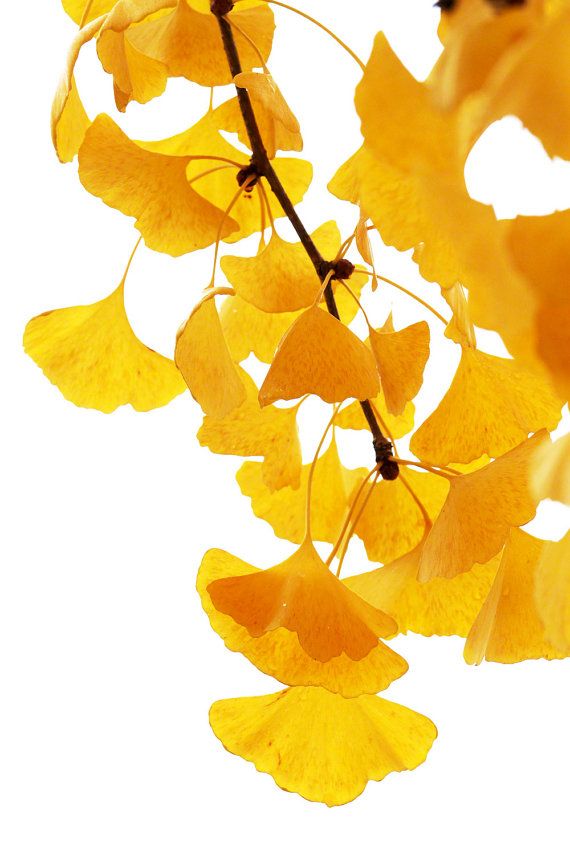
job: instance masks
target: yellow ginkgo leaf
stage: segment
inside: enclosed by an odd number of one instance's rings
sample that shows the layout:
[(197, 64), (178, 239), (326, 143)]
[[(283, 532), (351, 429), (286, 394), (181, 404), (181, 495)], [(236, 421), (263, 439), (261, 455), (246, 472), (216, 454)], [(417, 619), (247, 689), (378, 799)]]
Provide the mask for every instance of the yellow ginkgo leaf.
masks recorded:
[[(252, 353), (262, 362), (271, 363), (281, 340), (287, 331), (300, 316), (300, 312), (267, 313), (236, 296), (225, 300), (220, 313), (223, 330), (233, 357), (237, 362), (242, 362)], [(336, 303), (342, 323), (346, 325), (350, 324), (359, 308), (352, 297), (340, 284), (334, 290)], [(354, 280), (351, 286), (354, 290)]]
[(62, 0), (62, 5), (67, 14), (79, 25), (83, 26), (96, 18), (109, 12), (115, 4), (117, 0)]
[(99, 115), (87, 131), (79, 156), (79, 176), (86, 189), (126, 215), (136, 217), (136, 225), (150, 248), (176, 256), (213, 244), (220, 230), (223, 236), (237, 228), (237, 223), (200, 195), (189, 184), (185, 173), (191, 158), (169, 156), (151, 152), (130, 140), (108, 116)]
[(507, 239), (514, 263), (531, 285), (533, 298), (537, 303), (530, 340), (535, 345), (536, 353), (548, 370), (559, 393), (567, 400), (570, 395), (570, 293), (567, 282), (570, 259), (570, 209), (539, 217), (518, 217), (510, 223)]
[[(388, 412), (387, 406), (381, 389), (378, 396), (370, 401), (379, 421), (385, 428), (392, 438), (396, 440), (408, 434), (414, 426), (415, 410), (415, 405), (411, 401), (406, 405), (402, 414), (395, 416)], [(358, 402), (354, 402), (342, 408), (335, 418), (335, 425), (342, 429), (359, 430), (371, 430)]]
[(418, 578), (424, 582), (439, 576), (450, 579), (469, 570), (476, 564), (484, 564), (500, 551), (507, 539), (511, 528), (524, 525), (535, 517), (536, 503), (531, 494), (530, 479), (533, 457), (539, 447), (549, 440), (545, 431), (541, 431), (503, 456), (476, 471), (451, 478), (448, 497), (438, 517), (426, 538), (420, 561)]
[[(288, 130), (280, 121), (276, 121), (274, 113), (260, 100), (256, 99), (255, 94), (250, 91), (257, 123), (268, 157), (273, 160), (277, 151), (301, 151), (303, 147), (303, 141), (299, 131)], [(215, 110), (220, 124), (220, 129), (237, 134), (240, 141), (249, 148), (250, 141), (237, 98), (226, 102)]]
[(458, 370), (450, 388), (434, 413), (421, 425), (412, 438), (410, 448), (417, 457), (443, 465), (451, 463), (468, 463), (483, 456), (498, 457), (527, 438), (529, 434), (544, 428), (550, 431), (556, 427), (561, 417), (561, 404), (547, 380), (513, 360), (490, 355), (464, 345)]
[(51, 382), (55, 384), (66, 398), (78, 406), (92, 408), (108, 413), (128, 403), (137, 411), (147, 411), (165, 405), (186, 389), (184, 382), (173, 361), (148, 348), (137, 339), (129, 323), (124, 306), (124, 278), (118, 288), (108, 297), (94, 304), (50, 311), (33, 318), (27, 325), (24, 336), (24, 348)]
[(374, 358), (370, 350), (347, 327), (321, 308), (314, 306), (299, 317), (281, 341), (269, 371), (260, 390), (260, 403), (264, 406), (279, 400), (291, 400), (312, 392), (330, 404), (350, 398), (361, 400), (375, 397), (379, 390), (379, 380)]
[(570, 40), (570, 8), (566, 7), (542, 26), (534, 29), (532, 35), (497, 68), (488, 84), (486, 95), (486, 108), (479, 121), (483, 128), (506, 115), (515, 114), (533, 134), (539, 137), (549, 156), (570, 159), (570, 58), (567, 47)]
[(306, 799), (331, 806), (345, 804), (358, 796), (370, 780), (380, 781), (391, 772), (415, 769), (424, 761), (437, 735), (436, 727), (429, 719), (409, 709), (371, 695), (353, 699), (346, 699), (320, 688), (297, 688), (262, 697), (217, 701), (210, 710), (210, 725), (226, 749), (254, 763), (258, 771), (269, 773), (283, 790), (298, 793)]
[(97, 42), (97, 53), (103, 68), (113, 76), (115, 103), (118, 110), (124, 112), (132, 100), (143, 104), (162, 94), (166, 87), (168, 77), (166, 65), (144, 54), (133, 45), (130, 34), (123, 29), (115, 29), (109, 25), (102, 29)]
[(223, 419), (245, 402), (246, 391), (230, 354), (224, 338), (214, 299), (204, 299), (192, 313), (177, 335), (175, 361), (191, 392), (206, 414), (216, 419)]
[(270, 569), (257, 572), (254, 567), (247, 575), (231, 576), (231, 571), (223, 578), (210, 583), (207, 589), (214, 607), (246, 629), (252, 637), (258, 638), (280, 627), (296, 635), (300, 646), (311, 658), (324, 663), (343, 654), (356, 662), (369, 655), (378, 645), (380, 636), (386, 638), (396, 633), (397, 627), (393, 620), (348, 590), (324, 563), (309, 540), (305, 540), (299, 549), (289, 559)]
[(288, 685), (295, 686), (317, 685), (351, 698), (366, 693), (374, 694), (386, 688), (390, 683), (404, 674), (408, 668), (405, 660), (382, 643), (378, 643), (369, 654), (357, 661), (350, 658), (344, 652), (324, 662), (312, 658), (302, 647), (296, 634), (283, 627), (279, 627), (258, 637), (253, 637), (249, 632), (230, 617), (217, 610), (213, 604), (208, 589), (212, 582), (229, 577), (244, 577), (256, 572), (256, 568), (220, 550), (210, 550), (204, 557), (198, 574), (197, 587), (205, 610), (215, 631), (220, 635), (229, 649), (244, 654), (256, 667)]
[(570, 531), (560, 542), (549, 544), (543, 551), (536, 575), (536, 601), (539, 613), (545, 627), (545, 634), (548, 641), (566, 654), (570, 656)]
[[(128, 35), (134, 47), (143, 54), (163, 64), (171, 77), (182, 77), (205, 86), (218, 86), (230, 83), (232, 78), (216, 18), (205, 5), (194, 0), (179, 0), (168, 14), (145, 22), (133, 28)], [(275, 26), (273, 14), (266, 2), (247, 2), (239, 4), (227, 17), (236, 24), (234, 36), (242, 67), (247, 71), (261, 63), (252, 41), (258, 49), (265, 61), (271, 50)]]
[(565, 655), (546, 640), (544, 626), (539, 616), (535, 602), (535, 574), (542, 557), (549, 544), (545, 541), (537, 539), (518, 529), (512, 529), (503, 554), (499, 569), (490, 592), (470, 632), (465, 647), (464, 656), (467, 664), (479, 664), (484, 660), (510, 664), (530, 659), (562, 659)]
[[(311, 513), (311, 530), (314, 540), (335, 544), (347, 514), (349, 501), (355, 487), (367, 474), (365, 470), (348, 470), (341, 463), (334, 437), (329, 447), (316, 463), (312, 483), (312, 494), (314, 498)], [(300, 486), (290, 487), (273, 492), (265, 484), (263, 476), (263, 465), (255, 462), (246, 462), (237, 473), (237, 480), (243, 494), (251, 498), (253, 511), (256, 516), (269, 522), (277, 536), (299, 544), (303, 541), (305, 534), (305, 513), (310, 464), (303, 466), (301, 475)]]
[(297, 409), (293, 408), (260, 407), (258, 400), (258, 390), (253, 381), (241, 367), (239, 373), (246, 392), (245, 402), (223, 419), (205, 418), (198, 434), (200, 444), (219, 454), (227, 454), (243, 456), (262, 456), (261, 475), (263, 482), (271, 492), (290, 486), (295, 490), (299, 487), (301, 470), (301, 451), (297, 427)]
[(533, 463), (533, 470), (531, 481), (537, 500), (547, 498), (570, 505), (570, 433), (557, 440), (553, 445), (547, 445), (539, 449)]
[(399, 331), (370, 329), (370, 343), (379, 371), (382, 389), (388, 411), (397, 417), (403, 413), (407, 404), (417, 395), (422, 385), (424, 369), (429, 355), (430, 332), (428, 324), (423, 320)]
[(434, 579), (425, 583), (418, 582), (417, 576), (423, 541), (410, 552), (381, 568), (344, 579), (344, 584), (368, 602), (389, 614), (396, 620), (400, 632), (406, 633), (410, 631), (427, 636), (435, 635), (446, 636), (455, 635), (466, 638), (488, 593), (498, 568), (499, 557), (494, 558), (484, 566), (475, 565), (472, 570), (452, 579)]
[(410, 490), (419, 498), (431, 519), (435, 519), (446, 499), (449, 489), (447, 480), (434, 474), (407, 470), (395, 481), (379, 481), (375, 484), (365, 509), (357, 523), (355, 532), (363, 540), (369, 560), (388, 563), (410, 551), (421, 542), (425, 532), (425, 519)]
[[(284, 240), (274, 231), (268, 243), (255, 257), (224, 256), (221, 260), (221, 268), (240, 298), (269, 313), (294, 312), (312, 305), (322, 289), (322, 284), (301, 242), (291, 243)], [(339, 250), (341, 239), (337, 224), (329, 221), (313, 233), (311, 237), (324, 258), (332, 259)]]

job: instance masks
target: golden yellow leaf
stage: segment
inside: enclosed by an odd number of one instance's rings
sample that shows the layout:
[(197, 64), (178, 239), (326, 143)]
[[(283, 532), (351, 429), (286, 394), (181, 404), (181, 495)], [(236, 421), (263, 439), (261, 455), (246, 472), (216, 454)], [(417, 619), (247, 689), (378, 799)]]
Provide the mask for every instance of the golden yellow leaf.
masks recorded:
[(545, 541), (539, 540), (518, 529), (512, 529), (505, 547), (499, 569), (490, 592), (470, 632), (465, 645), (464, 657), (468, 664), (479, 664), (484, 660), (509, 664), (530, 659), (562, 659), (565, 655), (547, 642), (543, 623), (539, 617), (535, 603), (535, 575), (543, 555), (549, 544)]
[[(224, 578), (211, 582), (207, 589), (214, 607), (246, 629), (252, 637), (258, 638), (280, 627), (296, 634), (300, 645), (310, 657), (320, 662), (326, 662), (343, 654), (355, 661), (361, 660), (378, 646), (378, 638), (394, 635), (398, 628), (391, 618), (366, 603), (346, 588), (324, 563), (309, 540), (305, 540), (299, 549), (285, 561), (269, 570), (256, 571), (254, 567), (248, 575), (231, 576), (231, 568)], [(227, 561), (236, 560), (229, 555)]]
[(362, 400), (375, 397), (379, 390), (379, 380), (374, 358), (370, 350), (344, 325), (321, 308), (315, 306), (303, 313), (295, 322), (281, 341), (269, 371), (260, 390), (260, 403), (264, 406), (279, 400), (291, 400), (309, 393), (316, 394), (328, 403), (335, 403), (352, 397)]
[[(221, 268), (239, 297), (268, 313), (294, 312), (312, 305), (322, 289), (321, 282), (301, 242), (289, 243), (273, 232), (268, 243), (257, 256), (249, 257), (226, 256), (221, 259)], [(332, 259), (339, 250), (341, 239), (337, 224), (329, 221), (314, 232), (311, 237), (324, 258)]]
[(216, 419), (223, 419), (246, 401), (246, 391), (230, 354), (224, 338), (214, 299), (205, 299), (192, 313), (177, 335), (175, 362), (193, 396), (205, 413)]
[[(378, 396), (371, 400), (371, 404), (391, 437), (396, 440), (408, 434), (414, 426), (415, 408), (414, 404), (409, 402), (401, 415), (395, 416), (388, 412), (382, 389)], [(358, 402), (353, 402), (340, 410), (335, 419), (335, 425), (342, 429), (359, 430), (371, 430)]]
[(238, 228), (231, 216), (224, 219), (224, 212), (196, 192), (188, 183), (186, 170), (191, 158), (170, 156), (151, 152), (129, 139), (108, 116), (99, 115), (87, 131), (79, 156), (79, 176), (86, 189), (126, 215), (136, 217), (136, 225), (150, 248), (176, 256), (213, 244), (221, 227), (222, 236)]
[[(217, 86), (231, 83), (232, 76), (222, 42), (217, 20), (208, 7), (193, 0), (179, 0), (168, 14), (142, 23), (129, 32), (130, 41), (139, 52), (165, 65), (170, 77), (182, 77), (205, 86)], [(272, 11), (265, 2), (251, 2), (239, 4), (228, 16), (256, 45), (266, 61), (270, 54), (275, 26)], [(236, 28), (234, 36), (243, 70), (248, 70), (261, 64), (258, 54), (247, 39)]]
[(343, 653), (324, 662), (312, 658), (301, 646), (296, 634), (280, 626), (258, 637), (252, 637), (249, 632), (230, 617), (217, 610), (213, 604), (207, 588), (215, 581), (230, 576), (237, 577), (247, 576), (256, 572), (256, 568), (220, 550), (210, 550), (204, 557), (197, 577), (197, 588), (213, 628), (222, 638), (229, 649), (244, 654), (256, 667), (287, 685), (295, 686), (317, 685), (351, 698), (365, 693), (373, 694), (386, 688), (391, 682), (404, 674), (408, 668), (405, 660), (381, 642), (365, 657), (356, 662)]
[[(287, 130), (281, 123), (276, 121), (270, 110), (260, 101), (252, 97), (256, 121), (269, 158), (273, 159), (277, 151), (301, 151), (303, 147), (303, 141), (300, 133)], [(234, 98), (220, 105), (215, 111), (220, 129), (237, 134), (240, 142), (249, 148), (251, 144), (239, 105), (238, 100)]]
[(535, 495), (538, 500), (547, 498), (570, 505), (570, 433), (558, 439), (553, 445), (547, 445), (539, 449), (533, 462), (533, 470), (531, 480)]
[(391, 615), (397, 623), (400, 632), (406, 633), (410, 631), (427, 636), (435, 635), (446, 636), (454, 635), (466, 637), (470, 630), (488, 593), (498, 568), (499, 557), (494, 558), (484, 566), (475, 565), (472, 570), (452, 579), (434, 579), (425, 583), (418, 582), (417, 576), (423, 541), (410, 552), (381, 568), (344, 579), (345, 584), (369, 603)]
[[(237, 473), (237, 480), (243, 494), (251, 498), (253, 511), (256, 516), (269, 522), (277, 536), (299, 544), (303, 541), (305, 534), (305, 514), (310, 464), (303, 466), (299, 485), (272, 492), (264, 482), (262, 463), (246, 462)], [(366, 470), (348, 470), (341, 463), (334, 437), (329, 447), (316, 463), (312, 485), (311, 531), (314, 539), (334, 544), (339, 535), (348, 510), (349, 499), (355, 487), (367, 475)]]
[(370, 342), (380, 375), (381, 385), (388, 411), (396, 417), (404, 412), (406, 405), (419, 393), (423, 380), (423, 373), (429, 354), (430, 331), (428, 325), (424, 320), (398, 331), (370, 329)]
[(24, 348), (51, 382), (55, 384), (66, 398), (78, 406), (93, 408), (109, 414), (120, 406), (130, 404), (137, 411), (147, 411), (164, 405), (185, 390), (185, 384), (173, 361), (148, 348), (137, 339), (129, 323), (124, 307), (124, 278), (120, 285), (109, 297), (90, 305), (65, 308), (44, 313), (34, 318), (27, 324), (24, 336)]
[(407, 470), (395, 481), (378, 481), (375, 485), (365, 509), (356, 526), (356, 534), (363, 540), (369, 560), (388, 563), (410, 551), (422, 541), (425, 531), (425, 520), (417, 504), (406, 485), (413, 490), (425, 507), (432, 520), (436, 517), (444, 503), (449, 489), (447, 479), (428, 473)]
[(536, 601), (539, 614), (545, 626), (545, 633), (547, 640), (567, 655), (570, 655), (570, 531), (560, 542), (549, 544), (544, 550), (536, 574)]
[(537, 304), (537, 308), (530, 339), (539, 357), (548, 370), (559, 393), (567, 400), (570, 394), (570, 294), (567, 284), (568, 271), (570, 262), (570, 209), (540, 217), (517, 217), (509, 226), (508, 243), (516, 266), (524, 275), (532, 287), (532, 295)]
[(464, 345), (458, 369), (451, 386), (436, 410), (419, 428), (412, 437), (410, 448), (418, 458), (444, 465), (451, 463), (468, 463), (483, 456), (498, 457), (526, 439), (528, 435), (541, 429), (553, 430), (560, 420), (562, 403), (556, 396), (547, 380), (513, 360), (490, 355)]
[(118, 31), (110, 27), (105, 27), (98, 38), (97, 47), (98, 56), (105, 71), (113, 75), (113, 83), (116, 108), (123, 113), (132, 99), (143, 104), (162, 94), (166, 87), (168, 77), (166, 65), (144, 54), (133, 45), (129, 33), (122, 29)]
[(439, 576), (450, 579), (471, 569), (475, 563), (484, 564), (500, 551), (507, 539), (511, 528), (524, 525), (534, 518), (536, 507), (530, 488), (531, 463), (538, 448), (549, 440), (545, 431), (541, 431), (504, 455), (480, 469), (451, 479), (448, 497), (425, 542), (420, 562), (418, 578), (424, 582)]
[(389, 772), (415, 769), (424, 761), (438, 731), (429, 719), (409, 709), (371, 695), (349, 700), (320, 688), (297, 688), (262, 697), (217, 701), (210, 710), (210, 723), (215, 734), (229, 751), (254, 763), (258, 771), (269, 773), (282, 789), (298, 793), (310, 801), (323, 802), (330, 806), (344, 804), (356, 798), (364, 789), (369, 780), (382, 780)]
[(239, 373), (246, 392), (246, 399), (242, 406), (222, 419), (206, 417), (198, 433), (200, 444), (219, 454), (228, 454), (244, 456), (262, 456), (261, 473), (263, 482), (271, 492), (289, 486), (296, 490), (300, 485), (301, 463), (301, 452), (297, 428), (297, 409), (293, 408), (259, 407), (257, 386), (241, 367)]

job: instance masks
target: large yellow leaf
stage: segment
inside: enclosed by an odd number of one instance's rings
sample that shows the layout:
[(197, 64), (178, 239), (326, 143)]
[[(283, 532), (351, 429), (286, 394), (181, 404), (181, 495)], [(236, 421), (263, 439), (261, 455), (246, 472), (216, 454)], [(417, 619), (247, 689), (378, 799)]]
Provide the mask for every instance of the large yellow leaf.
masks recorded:
[(108, 116), (99, 115), (87, 131), (79, 156), (79, 176), (86, 189), (126, 215), (136, 217), (136, 225), (150, 248), (176, 256), (213, 244), (220, 229), (223, 236), (238, 228), (237, 223), (229, 217), (224, 218), (224, 212), (195, 191), (187, 181), (186, 170), (191, 158), (165, 155), (151, 152), (129, 139)]
[(268, 696), (217, 701), (210, 710), (210, 722), (214, 732), (228, 750), (254, 763), (258, 771), (269, 773), (281, 788), (298, 793), (308, 800), (326, 803), (330, 806), (344, 804), (357, 797), (364, 789), (369, 780), (382, 780), (389, 772), (414, 769), (424, 761), (438, 731), (429, 719), (409, 709), (370, 695), (349, 700), (320, 688), (296, 688)]
[(506, 454), (477, 471), (452, 478), (447, 499), (425, 542), (420, 561), (418, 578), (423, 582), (440, 576), (450, 579), (471, 569), (476, 563), (484, 564), (500, 551), (507, 539), (511, 528), (524, 525), (535, 517), (536, 503), (531, 494), (530, 477), (533, 457), (540, 445), (548, 441), (547, 432), (541, 431)]
[(549, 544), (533, 537), (518, 529), (512, 529), (503, 554), (499, 569), (490, 592), (467, 638), (464, 654), (467, 664), (479, 664), (484, 660), (509, 664), (530, 659), (562, 659), (564, 654), (546, 641), (544, 626), (539, 616), (535, 602), (535, 579), (537, 568)]
[(529, 434), (544, 428), (550, 431), (556, 427), (561, 417), (561, 403), (546, 380), (511, 359), (505, 359), (487, 354), (464, 345), (458, 370), (450, 388), (434, 413), (421, 425), (412, 438), (410, 448), (417, 457), (443, 465), (450, 463), (468, 463), (483, 456), (498, 457), (527, 438)]
[(389, 614), (396, 620), (400, 632), (406, 633), (410, 631), (427, 636), (435, 635), (446, 636), (453, 635), (467, 637), (497, 572), (499, 557), (494, 558), (484, 566), (477, 565), (470, 571), (451, 579), (434, 579), (425, 583), (418, 582), (417, 575), (423, 542), (410, 552), (383, 567), (345, 579), (345, 584), (368, 602)]
[(131, 404), (135, 410), (146, 411), (165, 405), (185, 389), (184, 381), (173, 361), (148, 348), (137, 339), (129, 324), (124, 305), (124, 279), (120, 286), (108, 297), (94, 304), (50, 311), (33, 318), (27, 325), (24, 336), (24, 347), (51, 382), (58, 386), (64, 396), (78, 406), (94, 408), (109, 414), (121, 405)]
[(340, 402), (348, 398), (366, 399), (375, 397), (379, 390), (379, 380), (374, 358), (370, 350), (343, 324), (321, 308), (314, 306), (299, 317), (281, 341), (269, 371), (260, 390), (260, 404), (266, 405), (281, 399), (291, 400), (309, 393), (316, 394), (328, 403)]
[(230, 576), (237, 577), (247, 576), (255, 572), (256, 568), (220, 550), (210, 550), (204, 557), (198, 574), (197, 587), (205, 610), (215, 631), (220, 635), (229, 649), (243, 654), (257, 667), (285, 684), (294, 686), (317, 685), (351, 698), (364, 693), (374, 694), (384, 689), (408, 669), (405, 660), (380, 641), (369, 654), (356, 662), (343, 652), (324, 663), (313, 658), (302, 647), (296, 634), (283, 627), (279, 627), (258, 637), (253, 637), (248, 631), (229, 616), (217, 610), (212, 602), (208, 588), (213, 582)]

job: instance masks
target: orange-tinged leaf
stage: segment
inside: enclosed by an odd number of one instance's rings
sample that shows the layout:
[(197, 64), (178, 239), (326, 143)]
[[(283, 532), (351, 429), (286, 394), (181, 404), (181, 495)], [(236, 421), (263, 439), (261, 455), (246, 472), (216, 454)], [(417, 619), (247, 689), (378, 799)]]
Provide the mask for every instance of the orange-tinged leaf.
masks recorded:
[(252, 637), (258, 638), (280, 627), (296, 634), (300, 645), (311, 658), (325, 663), (343, 653), (355, 661), (361, 660), (377, 647), (379, 637), (388, 637), (396, 632), (396, 624), (391, 618), (369, 605), (347, 589), (322, 561), (311, 542), (306, 540), (291, 557), (271, 569), (233, 577), (228, 576), (211, 583), (207, 589), (215, 608), (246, 629)]
[(417, 457), (444, 465), (451, 463), (468, 463), (483, 456), (498, 457), (527, 438), (529, 434), (544, 428), (550, 431), (556, 427), (561, 417), (561, 404), (547, 380), (513, 360), (490, 355), (464, 345), (458, 370), (450, 388), (434, 413), (421, 425), (412, 438), (410, 448)]
[[(221, 268), (240, 298), (269, 313), (293, 312), (311, 306), (317, 298), (322, 288), (321, 282), (301, 242), (290, 243), (283, 239), (274, 231), (268, 243), (255, 257), (224, 256), (221, 260)], [(311, 237), (324, 258), (333, 258), (338, 251), (341, 242), (339, 229), (334, 222), (328, 222), (315, 231)]]
[(389, 772), (415, 769), (424, 761), (438, 731), (429, 719), (409, 709), (371, 695), (349, 700), (320, 688), (296, 688), (263, 697), (217, 701), (210, 710), (210, 723), (216, 735), (228, 750), (254, 763), (258, 771), (269, 773), (281, 788), (298, 793), (310, 801), (323, 802), (330, 806), (344, 804), (356, 798), (364, 789), (369, 780), (382, 780)]
[(549, 440), (545, 431), (541, 431), (501, 457), (476, 471), (452, 478), (447, 499), (425, 542), (421, 557), (418, 578), (423, 582), (441, 576), (450, 579), (471, 569), (475, 563), (484, 564), (500, 551), (507, 539), (511, 528), (524, 525), (535, 517), (536, 503), (531, 494), (530, 479), (533, 456), (541, 445)]
[(533, 472), (531, 482), (537, 499), (547, 498), (570, 505), (570, 433), (555, 442), (552, 446), (547, 445), (539, 449), (533, 462)]
[[(246, 462), (237, 473), (237, 480), (243, 494), (251, 498), (253, 511), (256, 516), (267, 521), (272, 527), (277, 536), (299, 544), (303, 541), (305, 534), (305, 513), (310, 464), (303, 466), (299, 485), (272, 492), (263, 481), (263, 465), (255, 462)], [(342, 465), (334, 437), (329, 447), (316, 463), (312, 485), (311, 531), (314, 540), (335, 543), (339, 535), (348, 510), (349, 499), (355, 486), (367, 475), (366, 470), (348, 470)]]
[(136, 410), (147, 411), (164, 405), (185, 390), (184, 382), (173, 361), (148, 348), (137, 339), (129, 323), (125, 310), (123, 281), (120, 286), (108, 297), (94, 304), (50, 311), (33, 318), (27, 325), (24, 336), (24, 349), (39, 366), (49, 380), (57, 386), (65, 397), (78, 406), (93, 408), (108, 413), (128, 403)]
[(224, 218), (224, 213), (196, 192), (187, 181), (186, 172), (190, 157), (173, 157), (151, 152), (130, 140), (108, 116), (99, 115), (87, 131), (79, 156), (79, 176), (86, 189), (126, 215), (136, 217), (136, 225), (150, 248), (176, 256), (212, 244), (216, 239), (219, 229), (224, 236), (237, 228), (236, 222), (229, 217)]
[(404, 412), (406, 405), (419, 393), (423, 380), (423, 373), (429, 354), (430, 331), (428, 325), (424, 320), (398, 331), (370, 330), (370, 343), (376, 360), (387, 409), (394, 415), (399, 416)]
[(221, 420), (245, 402), (246, 391), (230, 354), (224, 338), (214, 299), (203, 300), (192, 313), (177, 335), (175, 361), (191, 392), (206, 414)]
[(423, 543), (419, 543), (413, 550), (383, 567), (345, 579), (345, 584), (368, 602), (389, 614), (396, 620), (400, 632), (406, 633), (410, 631), (427, 636), (435, 635), (446, 636), (455, 635), (463, 637), (467, 636), (489, 591), (497, 571), (499, 558), (494, 558), (484, 566), (475, 565), (472, 570), (452, 579), (434, 579), (425, 583), (418, 582), (417, 576)]
[(301, 469), (301, 452), (297, 428), (297, 409), (293, 408), (259, 407), (257, 386), (241, 367), (239, 373), (246, 392), (246, 398), (244, 404), (223, 419), (205, 418), (198, 434), (200, 444), (219, 454), (228, 454), (244, 456), (262, 456), (261, 475), (263, 482), (271, 492), (289, 486), (294, 489), (299, 488)]
[(503, 554), (499, 569), (490, 592), (470, 632), (465, 646), (464, 657), (468, 664), (479, 664), (484, 660), (509, 664), (530, 659), (563, 659), (564, 654), (552, 646), (545, 638), (545, 630), (535, 604), (535, 578), (537, 568), (549, 543), (533, 537), (518, 529), (512, 529)]
[(309, 393), (316, 394), (328, 403), (340, 402), (348, 398), (366, 399), (375, 397), (379, 390), (378, 374), (372, 352), (351, 331), (335, 318), (315, 305), (299, 317), (281, 341), (274, 359), (260, 391), (260, 404), (266, 405), (280, 399), (291, 400)]
[(205, 610), (215, 631), (220, 635), (229, 649), (243, 654), (259, 669), (290, 686), (317, 685), (351, 698), (366, 693), (374, 694), (385, 689), (394, 680), (399, 678), (407, 669), (406, 661), (380, 641), (367, 656), (356, 662), (343, 653), (323, 663), (311, 657), (300, 644), (297, 635), (281, 626), (258, 637), (252, 637), (249, 632), (230, 617), (217, 610), (213, 604), (207, 589), (214, 581), (228, 577), (243, 577), (256, 572), (256, 568), (220, 550), (210, 550), (204, 557), (198, 574), (197, 587)]
[(570, 531), (560, 542), (549, 544), (544, 550), (536, 573), (536, 601), (539, 613), (545, 627), (545, 633), (547, 640), (570, 656)]

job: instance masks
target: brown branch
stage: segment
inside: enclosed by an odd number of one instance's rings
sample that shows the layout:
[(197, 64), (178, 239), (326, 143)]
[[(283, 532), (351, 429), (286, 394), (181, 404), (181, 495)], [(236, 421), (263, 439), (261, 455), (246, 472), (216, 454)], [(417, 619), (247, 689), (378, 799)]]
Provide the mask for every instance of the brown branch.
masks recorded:
[[(253, 174), (265, 177), (271, 189), (298, 236), (322, 283), (332, 270), (337, 273), (335, 262), (324, 259), (298, 215), (269, 158), (259, 129), (248, 90), (236, 86), (238, 101), (252, 151), (251, 164), (246, 170), (242, 170), (240, 181)], [(361, 401), (360, 405), (372, 433), (375, 455), (383, 478), (387, 480), (395, 480), (399, 473), (398, 465), (391, 459), (393, 450), (392, 445), (382, 432), (369, 401)], [(233, 0), (211, 0), (211, 11), (217, 18), (225, 51), (232, 78), (243, 72), (231, 25), (225, 17), (233, 8)], [(324, 297), (329, 313), (340, 321), (340, 316), (330, 280), (324, 291)], [(338, 264), (344, 264), (343, 276), (346, 277), (346, 261), (342, 258)]]

